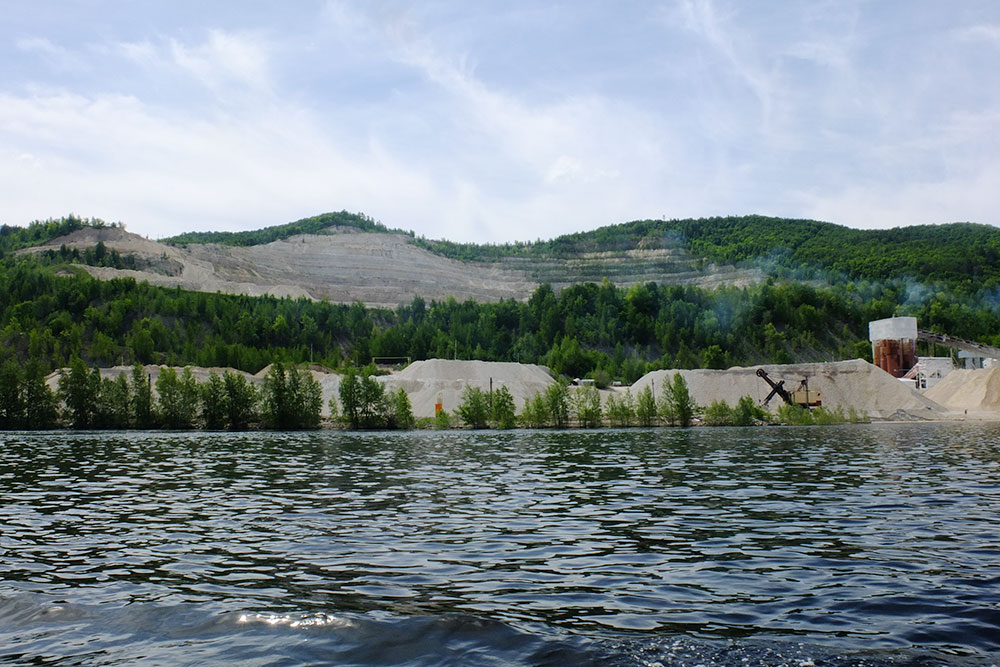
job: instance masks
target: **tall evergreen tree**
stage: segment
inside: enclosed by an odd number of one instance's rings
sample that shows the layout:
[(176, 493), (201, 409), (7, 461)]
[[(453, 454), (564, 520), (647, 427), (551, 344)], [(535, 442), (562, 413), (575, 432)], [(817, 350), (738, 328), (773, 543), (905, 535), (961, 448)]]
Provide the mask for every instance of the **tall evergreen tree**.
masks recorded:
[(255, 386), (248, 381), (242, 374), (226, 371), (222, 377), (224, 388), (225, 408), (229, 430), (242, 431), (250, 428), (257, 418), (258, 393)]
[(658, 412), (655, 397), (652, 389), (650, 385), (646, 385), (639, 391), (636, 401), (636, 417), (640, 426), (649, 427), (655, 424)]
[[(97, 413), (95, 417), (95, 425), (100, 428), (113, 429), (127, 429), (133, 425), (132, 412), (133, 405), (129, 381), (125, 374), (120, 374), (113, 378), (105, 378), (100, 381), (100, 392)], [(93, 373), (99, 374), (98, 370), (94, 369)]]
[(26, 412), (26, 406), (23, 388), (24, 380), (24, 374), (21, 365), (13, 358), (9, 358), (0, 367), (0, 430), (10, 430), (22, 428), (25, 424)]
[(227, 427), (226, 393), (225, 385), (221, 377), (213, 371), (207, 381), (198, 387), (201, 401), (201, 416), (205, 430), (221, 430)]
[(137, 362), (132, 368), (131, 377), (131, 395), (133, 407), (134, 426), (139, 429), (150, 429), (156, 427), (156, 416), (150, 376), (146, 372), (144, 367)]
[(44, 369), (40, 361), (31, 358), (25, 366), (24, 381), (24, 393), (26, 408), (26, 420), (25, 427), (29, 429), (44, 430), (55, 428), (58, 424), (58, 400), (56, 396), (46, 383)]
[(513, 428), (516, 424), (516, 411), (514, 398), (507, 386), (501, 385), (499, 388), (493, 391), (491, 411), (491, 419), (495, 428), (505, 430)]
[(600, 393), (595, 385), (591, 384), (581, 387), (574, 391), (570, 399), (573, 413), (580, 427), (585, 428), (596, 428), (602, 425), (602, 409)]
[(671, 399), (673, 412), (678, 425), (685, 427), (689, 426), (697, 409), (697, 406), (691, 396), (686, 382), (681, 374), (678, 372), (673, 375), (671, 394)]
[(466, 385), (462, 395), (462, 401), (457, 410), (459, 416), (468, 428), (477, 429), (486, 428), (490, 413), (489, 408), (489, 398), (488, 393), (478, 386)]
[(75, 357), (71, 360), (68, 373), (64, 371), (61, 375), (59, 381), (59, 387), (60, 395), (66, 406), (68, 421), (73, 429), (93, 429), (100, 387), (100, 376), (94, 377), (82, 359)]

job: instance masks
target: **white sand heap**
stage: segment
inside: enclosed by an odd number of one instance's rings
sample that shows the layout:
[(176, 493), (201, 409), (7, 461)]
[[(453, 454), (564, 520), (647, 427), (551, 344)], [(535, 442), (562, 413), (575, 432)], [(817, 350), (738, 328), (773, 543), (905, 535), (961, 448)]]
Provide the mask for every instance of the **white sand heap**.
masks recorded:
[(517, 412), (521, 410), (526, 399), (531, 397), (537, 391), (543, 391), (555, 381), (546, 367), (515, 363), (432, 359), (412, 363), (400, 373), (380, 378), (389, 392), (401, 387), (408, 393), (415, 417), (433, 417), (436, 403), (441, 402), (445, 411), (454, 412), (461, 403), (463, 391), (467, 385), (477, 386), (485, 391), (489, 390), (491, 377), (493, 390), (505, 386), (513, 395)]
[(1000, 367), (970, 370), (962, 369), (953, 370), (932, 387), (925, 392), (925, 396), (938, 402), (949, 410), (973, 413), (993, 413), (1000, 412)]
[[(759, 403), (771, 392), (770, 386), (755, 374), (758, 368), (764, 368), (774, 382), (784, 380), (784, 388), (789, 391), (797, 389), (801, 381), (807, 377), (809, 390), (821, 392), (823, 406), (830, 409), (842, 408), (846, 413), (851, 407), (876, 419), (941, 418), (947, 412), (944, 407), (864, 360), (857, 359), (843, 362), (736, 367), (725, 370), (675, 370), (655, 371), (647, 374), (632, 386), (633, 395), (652, 382), (658, 396), (665, 383), (671, 381), (675, 372), (680, 372), (687, 383), (692, 396), (697, 404), (703, 407), (722, 399), (732, 406), (745, 394)], [(766, 407), (773, 413), (781, 403), (780, 397), (774, 396)]]

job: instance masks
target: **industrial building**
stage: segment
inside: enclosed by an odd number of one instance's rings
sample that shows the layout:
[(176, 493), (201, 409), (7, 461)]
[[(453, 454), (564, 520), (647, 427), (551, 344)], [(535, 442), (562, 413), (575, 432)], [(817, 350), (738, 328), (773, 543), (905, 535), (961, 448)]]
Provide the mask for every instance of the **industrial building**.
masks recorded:
[(958, 351), (958, 357), (964, 361), (966, 368), (988, 368), (1000, 358), (1000, 349), (942, 334), (918, 330), (915, 317), (895, 317), (869, 322), (869, 336), (872, 346), (874, 365), (900, 380), (914, 383), (915, 388), (921, 390), (930, 388), (955, 368), (951, 357), (918, 357), (917, 352), (917, 342), (922, 341), (930, 344), (944, 346)]

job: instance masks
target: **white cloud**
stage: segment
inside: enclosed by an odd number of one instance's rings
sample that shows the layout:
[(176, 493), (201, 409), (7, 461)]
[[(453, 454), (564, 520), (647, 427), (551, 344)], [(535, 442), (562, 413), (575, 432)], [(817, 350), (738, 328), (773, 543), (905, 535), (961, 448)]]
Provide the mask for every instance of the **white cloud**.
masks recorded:
[[(488, 11), (458, 4), (392, 5), (332, 1), (298, 23), (215, 13), (213, 26), (156, 24), (155, 30), (124, 29), (100, 44), (75, 47), (42, 30), (10, 39), (27, 65), (48, 64), (49, 68), (11, 66), (0, 90), (0, 175), (9, 193), (0, 209), (5, 223), (74, 212), (125, 221), (131, 229), (159, 236), (192, 229), (261, 227), (333, 209), (361, 210), (391, 226), (462, 240), (535, 239), (640, 217), (676, 217), (755, 213), (816, 217), (857, 225), (969, 219), (996, 222), (989, 186), (998, 160), (996, 75), (982, 63), (983, 44), (996, 43), (996, 21), (981, 21), (972, 28), (940, 27), (953, 40), (938, 54), (917, 52), (904, 58), (868, 5), (834, 3), (772, 10), (719, 0), (681, 0), (654, 26), (646, 24), (648, 10), (585, 5), (570, 17), (548, 8), (551, 29), (536, 29), (522, 4)], [(71, 77), (53, 75), (60, 60), (81, 68)], [(512, 30), (509, 50), (495, 36)], [(640, 67), (624, 54), (643, 53)]]
[(251, 34), (239, 34), (217, 30), (210, 30), (206, 42), (191, 47), (176, 40), (170, 41), (170, 52), (175, 63), (190, 73), (207, 86), (218, 89), (234, 83), (259, 91), (267, 91), (271, 85), (271, 77), (269, 65), (269, 46), (264, 36)]
[(72, 72), (84, 69), (81, 61), (68, 50), (43, 37), (19, 38), (15, 44), (18, 50), (32, 54), (40, 54), (49, 65), (60, 71)]
[(983, 24), (957, 30), (955, 31), (955, 35), (959, 40), (978, 41), (984, 41), (1000, 48), (1000, 25), (996, 24)]

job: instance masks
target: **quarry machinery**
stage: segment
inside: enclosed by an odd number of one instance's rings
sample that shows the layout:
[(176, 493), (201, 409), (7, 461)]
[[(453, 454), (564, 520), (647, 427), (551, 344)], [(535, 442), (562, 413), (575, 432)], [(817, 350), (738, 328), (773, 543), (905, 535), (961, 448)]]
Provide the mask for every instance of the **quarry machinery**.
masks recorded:
[(763, 401), (761, 405), (766, 405), (776, 394), (786, 403), (790, 405), (798, 405), (807, 409), (822, 405), (820, 391), (810, 391), (808, 387), (808, 378), (803, 378), (798, 388), (790, 392), (784, 388), (785, 380), (773, 381), (762, 367), (756, 371), (756, 375), (762, 379), (771, 387), (771, 391)]

